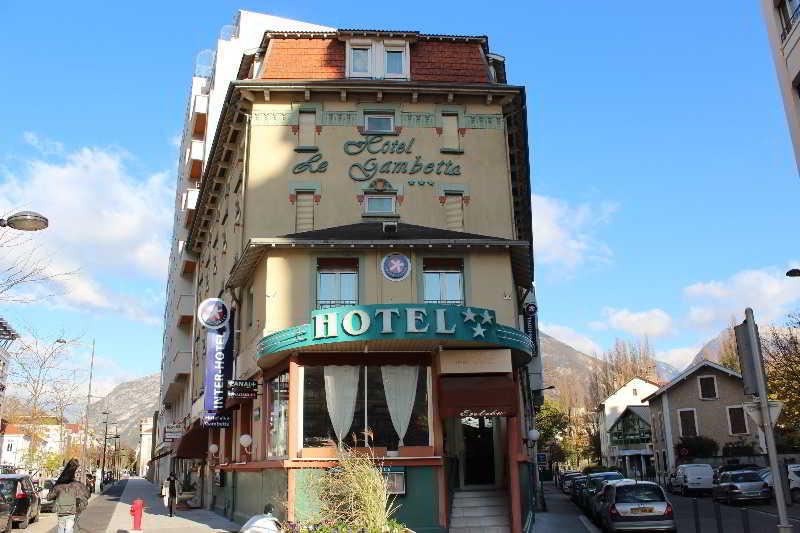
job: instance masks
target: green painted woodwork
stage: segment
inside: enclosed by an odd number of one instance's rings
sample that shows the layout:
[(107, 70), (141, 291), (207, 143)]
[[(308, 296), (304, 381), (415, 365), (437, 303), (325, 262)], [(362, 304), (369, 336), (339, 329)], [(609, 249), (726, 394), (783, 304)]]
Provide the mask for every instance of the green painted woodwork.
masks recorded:
[(359, 126), (359, 115), (357, 111), (323, 111), (320, 118), (320, 125), (327, 126)]
[(315, 520), (318, 515), (320, 507), (320, 502), (313, 488), (313, 481), (320, 476), (323, 470), (319, 469), (298, 469), (294, 471), (295, 482), (294, 499), (294, 505), (295, 521), (305, 521)]
[(379, 304), (371, 305), (344, 306), (312, 311), (310, 323), (290, 328), (269, 335), (259, 340), (258, 357), (267, 357), (304, 348), (326, 346), (346, 342), (394, 340), (407, 340), (434, 341), (446, 346), (449, 342), (461, 346), (510, 348), (526, 362), (532, 353), (532, 345), (529, 337), (515, 328), (497, 324), (494, 311), (482, 308), (434, 304)]
[(469, 129), (497, 129), (502, 130), (506, 125), (502, 114), (464, 114), (461, 118), (460, 126)]
[(436, 126), (436, 116), (434, 113), (424, 112), (401, 112), (401, 126), (411, 128), (431, 128)]
[(253, 111), (251, 118), (251, 124), (254, 126), (274, 126), (297, 125), (298, 121), (297, 112), (289, 106), (270, 106), (269, 110), (259, 111)]

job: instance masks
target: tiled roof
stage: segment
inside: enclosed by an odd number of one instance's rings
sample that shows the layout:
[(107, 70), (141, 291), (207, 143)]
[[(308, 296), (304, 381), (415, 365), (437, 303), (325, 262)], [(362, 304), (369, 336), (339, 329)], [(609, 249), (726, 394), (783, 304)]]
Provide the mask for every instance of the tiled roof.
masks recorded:
[(0, 340), (14, 340), (18, 338), (18, 335), (14, 329), (8, 324), (6, 320), (0, 317)]
[(488, 240), (500, 242), (509, 240), (502, 238), (409, 224), (403, 223), (397, 223), (397, 233), (388, 234), (383, 231), (383, 222), (366, 222), (289, 234), (281, 237), (299, 240), (364, 240), (368, 241), (381, 240), (391, 241), (396, 240), (412, 240), (423, 239), (446, 240)]
[(650, 395), (643, 399), (643, 401), (648, 401), (663, 394), (663, 393), (684, 381), (693, 374), (702, 368), (707, 367), (715, 369), (737, 379), (742, 379), (742, 375), (724, 366), (709, 360), (704, 359), (699, 362), (689, 367), (678, 375), (673, 380), (666, 384)]

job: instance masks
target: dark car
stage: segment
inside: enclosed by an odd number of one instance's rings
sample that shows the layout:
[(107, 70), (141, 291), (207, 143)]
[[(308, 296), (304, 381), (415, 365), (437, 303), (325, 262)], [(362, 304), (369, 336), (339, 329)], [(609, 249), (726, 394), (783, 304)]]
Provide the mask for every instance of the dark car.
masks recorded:
[(572, 470), (568, 470), (562, 472), (558, 475), (557, 482), (559, 489), (564, 490), (564, 483), (568, 476), (578, 474), (580, 474), (580, 472)]
[(23, 474), (5, 474), (0, 476), (0, 493), (11, 508), (11, 519), (15, 523), (22, 529), (27, 528), (29, 524), (38, 520), (40, 512), (40, 499), (35, 489), (30, 476)]
[(715, 484), (713, 489), (712, 496), (714, 500), (722, 500), (731, 505), (736, 502), (747, 501), (759, 501), (765, 503), (769, 503), (772, 496), (772, 490), (767, 482), (765, 482), (757, 472), (750, 470), (723, 472)]
[(571, 500), (577, 504), (578, 503), (582, 493), (585, 489), (588, 478), (587, 476), (576, 477), (572, 482), (571, 491)]
[(610, 481), (622, 479), (625, 477), (620, 473), (618, 472), (601, 472), (588, 475), (587, 484), (581, 498), (578, 502), (579, 506), (582, 507), (591, 517), (593, 514), (593, 500), (604, 484)]
[(579, 473), (572, 473), (564, 475), (562, 479), (561, 487), (563, 492), (567, 494), (571, 494), (572, 484), (574, 480), (579, 477), (583, 477), (583, 474)]
[(598, 507), (598, 518), (603, 530), (612, 532), (625, 531), (662, 531), (673, 532), (677, 530), (674, 520), (673, 509), (662, 488), (653, 482), (626, 479), (609, 482), (603, 492)]

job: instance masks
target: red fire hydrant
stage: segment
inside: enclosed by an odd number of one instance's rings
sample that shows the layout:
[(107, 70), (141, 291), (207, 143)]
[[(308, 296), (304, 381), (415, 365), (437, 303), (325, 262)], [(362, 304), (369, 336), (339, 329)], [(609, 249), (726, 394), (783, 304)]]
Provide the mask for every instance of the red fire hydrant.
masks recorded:
[(141, 499), (137, 499), (133, 501), (130, 509), (130, 513), (133, 518), (133, 526), (132, 530), (137, 531), (142, 531), (142, 519), (144, 507), (144, 501)]

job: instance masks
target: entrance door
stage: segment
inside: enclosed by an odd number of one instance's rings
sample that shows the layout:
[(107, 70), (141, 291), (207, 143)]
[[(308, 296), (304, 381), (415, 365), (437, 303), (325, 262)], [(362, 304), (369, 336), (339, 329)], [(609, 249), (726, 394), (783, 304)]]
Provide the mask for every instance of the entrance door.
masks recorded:
[(464, 478), (464, 485), (495, 485), (494, 434), (494, 423), (495, 419), (487, 417), (467, 417), (460, 420), (464, 444), (464, 463), (463, 468)]

